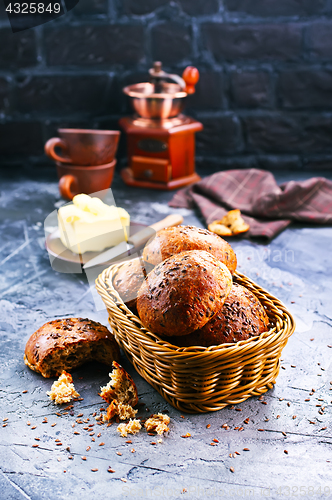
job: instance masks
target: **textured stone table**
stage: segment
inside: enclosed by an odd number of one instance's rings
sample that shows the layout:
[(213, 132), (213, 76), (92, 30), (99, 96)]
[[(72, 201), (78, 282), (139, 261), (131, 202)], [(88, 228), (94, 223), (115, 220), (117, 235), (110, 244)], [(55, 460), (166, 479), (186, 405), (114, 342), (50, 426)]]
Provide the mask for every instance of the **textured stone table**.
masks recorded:
[[(84, 274), (61, 274), (52, 270), (43, 242), (43, 219), (58, 206), (60, 200), (55, 177), (51, 175), (41, 180), (13, 179), (8, 175), (1, 181), (0, 298), (1, 360), (0, 499), (24, 499), (165, 498), (169, 499), (234, 498), (332, 498), (332, 424), (331, 420), (332, 378), (332, 342), (331, 277), (332, 228), (294, 225), (268, 244), (238, 239), (233, 244), (238, 256), (240, 270), (283, 301), (296, 318), (297, 328), (283, 352), (281, 369), (275, 388), (267, 392), (262, 401), (256, 396), (237, 406), (205, 414), (181, 415), (139, 376), (123, 356), (121, 362), (134, 378), (140, 398), (139, 416), (146, 416), (153, 412), (168, 412), (171, 418), (170, 433), (154, 446), (155, 439), (143, 432), (129, 438), (130, 444), (116, 433), (116, 426), (97, 425), (91, 414), (104, 405), (98, 394), (100, 385), (108, 381), (108, 370), (95, 364), (73, 371), (75, 386), (84, 399), (75, 403), (73, 409), (66, 410), (55, 407), (45, 395), (53, 382), (29, 370), (23, 362), (24, 346), (31, 333), (44, 323), (58, 317), (83, 316), (108, 324), (106, 310), (97, 310)], [(112, 186), (116, 202), (128, 210), (135, 221), (150, 223), (176, 211), (166, 205), (172, 194), (128, 188), (117, 178)], [(181, 210), (185, 223), (203, 226), (203, 222), (190, 210)], [(95, 423), (92, 437), (76, 419)], [(278, 179), (302, 178), (309, 175), (280, 175)], [(189, 431), (191, 438), (180, 438)], [(230, 429), (221, 428), (226, 422)], [(211, 447), (214, 438), (219, 441)], [(110, 466), (115, 472), (107, 472)]]

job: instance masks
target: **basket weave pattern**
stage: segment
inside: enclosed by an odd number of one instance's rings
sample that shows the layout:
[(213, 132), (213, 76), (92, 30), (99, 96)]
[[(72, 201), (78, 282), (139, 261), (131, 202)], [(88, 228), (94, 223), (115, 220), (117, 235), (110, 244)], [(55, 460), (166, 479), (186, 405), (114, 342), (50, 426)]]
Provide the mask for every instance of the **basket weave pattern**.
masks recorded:
[(116, 339), (139, 374), (159, 392), (170, 404), (182, 412), (195, 413), (219, 410), (230, 404), (237, 404), (255, 395), (260, 395), (273, 387), (279, 372), (281, 352), (295, 328), (294, 319), (281, 302), (241, 273), (236, 273), (233, 277), (234, 281), (246, 287), (258, 297), (268, 314), (272, 328), (259, 336), (233, 344), (225, 344), (208, 348), (198, 347), (179, 348), (164, 340), (144, 328), (139, 318), (128, 309), (112, 285), (112, 279), (119, 265), (115, 264), (101, 273), (96, 281), (96, 288), (103, 300), (108, 311), (110, 325)]

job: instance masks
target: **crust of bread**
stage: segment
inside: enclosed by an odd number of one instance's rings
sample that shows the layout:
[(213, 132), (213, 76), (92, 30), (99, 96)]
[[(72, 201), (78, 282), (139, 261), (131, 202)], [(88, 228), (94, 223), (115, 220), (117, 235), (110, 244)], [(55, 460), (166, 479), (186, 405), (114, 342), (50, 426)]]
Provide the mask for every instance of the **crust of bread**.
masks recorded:
[(143, 259), (150, 264), (157, 265), (166, 259), (174, 255), (184, 251), (197, 250), (203, 250), (210, 253), (227, 266), (231, 273), (234, 274), (237, 264), (237, 260), (234, 252), (229, 243), (224, 240), (212, 232), (206, 229), (199, 228), (192, 226), (178, 226), (167, 228), (157, 232), (156, 236), (148, 242), (143, 251)]
[(211, 318), (215, 315), (222, 306), (231, 289), (232, 283), (232, 277), (227, 267), (211, 254), (205, 251), (189, 251), (174, 255), (155, 267), (149, 274), (139, 290), (137, 304), (138, 314), (144, 326), (153, 333), (167, 336), (180, 335), (186, 335), (203, 326)]
[(92, 320), (79, 318), (68, 318), (66, 319), (58, 319), (45, 324), (30, 336), (26, 344), (24, 356), (24, 362), (31, 369), (41, 374), (46, 378), (57, 376), (61, 374), (63, 370), (68, 371), (74, 369), (88, 361), (97, 361), (110, 366), (114, 360), (119, 360), (120, 356), (119, 348), (112, 333), (104, 326)]

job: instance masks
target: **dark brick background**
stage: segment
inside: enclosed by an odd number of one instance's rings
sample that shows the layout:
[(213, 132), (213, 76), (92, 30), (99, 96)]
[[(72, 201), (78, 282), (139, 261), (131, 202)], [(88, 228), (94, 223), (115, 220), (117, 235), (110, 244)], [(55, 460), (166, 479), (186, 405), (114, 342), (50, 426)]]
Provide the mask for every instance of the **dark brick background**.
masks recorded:
[[(72, 11), (58, 19), (31, 30), (13, 34), (0, 0), (0, 157), (3, 164), (21, 162), (34, 168), (45, 163), (43, 145), (59, 126), (91, 128), (118, 128), (118, 119), (132, 112), (121, 90), (127, 84), (146, 80), (148, 70), (156, 58), (163, 61), (165, 70), (180, 74), (187, 65), (197, 65), (201, 75), (196, 94), (188, 98), (186, 113), (202, 121), (205, 130), (197, 134), (197, 163), (210, 169), (253, 167), (275, 170), (279, 169), (298, 170), (332, 170), (332, 0), (81, 0)], [(122, 137), (118, 155), (120, 162), (125, 165), (125, 141)]]

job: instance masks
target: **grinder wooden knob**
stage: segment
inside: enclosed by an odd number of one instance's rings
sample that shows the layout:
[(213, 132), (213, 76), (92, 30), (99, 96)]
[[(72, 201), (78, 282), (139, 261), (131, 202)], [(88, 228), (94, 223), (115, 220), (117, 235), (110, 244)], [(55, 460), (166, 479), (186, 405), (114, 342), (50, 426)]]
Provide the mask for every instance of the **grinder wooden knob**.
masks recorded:
[(182, 77), (186, 84), (185, 92), (187, 92), (187, 94), (191, 94), (195, 93), (195, 86), (199, 79), (199, 72), (197, 68), (192, 66), (187, 66), (183, 72)]

